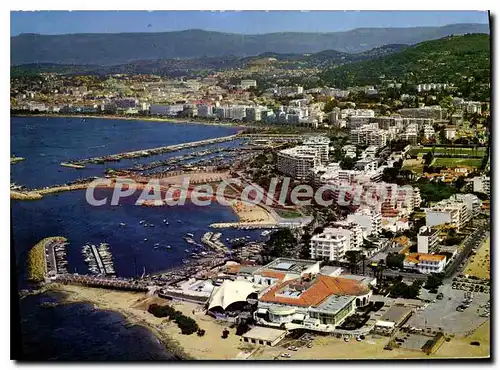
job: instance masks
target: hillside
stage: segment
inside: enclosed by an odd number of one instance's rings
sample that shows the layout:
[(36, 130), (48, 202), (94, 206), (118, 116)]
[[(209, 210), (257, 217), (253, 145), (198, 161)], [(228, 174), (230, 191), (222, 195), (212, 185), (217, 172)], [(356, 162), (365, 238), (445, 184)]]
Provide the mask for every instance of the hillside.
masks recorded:
[[(488, 84), (490, 80), (490, 39), (488, 35), (482, 34), (470, 34), (466, 35), (446, 37), (438, 40), (426, 41), (384, 57), (344, 65), (327, 70), (321, 77), (326, 84), (342, 87), (361, 85), (370, 85), (379, 83), (384, 79), (393, 79), (410, 84), (415, 83), (448, 82), (464, 88), (471, 82), (475, 85)], [(469, 78), (473, 76), (473, 81)]]
[(198, 75), (201, 71), (209, 72), (225, 70), (236, 68), (244, 68), (251, 65), (269, 64), (268, 58), (276, 59), (276, 63), (285, 68), (309, 67), (325, 68), (335, 65), (339, 65), (356, 61), (371, 59), (396, 52), (408, 47), (408, 45), (396, 44), (391, 44), (360, 53), (352, 54), (340, 52), (333, 50), (327, 50), (311, 54), (295, 54), (289, 53), (285, 54), (273, 53), (268, 52), (255, 56), (243, 58), (237, 57), (208, 57), (184, 59), (142, 60), (110, 66), (82, 65), (72, 65), (48, 63), (37, 63), (19, 65), (11, 67), (11, 76), (15, 77), (31, 75), (41, 73), (54, 72), (64, 74), (98, 74), (102, 75), (113, 74), (146, 74), (167, 75), (172, 77), (190, 75)]
[(35, 63), (51, 63), (81, 65), (91, 64), (104, 65), (115, 65), (140, 60), (234, 56), (241, 57), (256, 55), (268, 52), (283, 54), (290, 53), (294, 54), (315, 53), (325, 50), (335, 50), (345, 53), (358, 53), (389, 44), (414, 44), (422, 41), (440, 38), (452, 34), (477, 33), (489, 33), (489, 27), (485, 24), (456, 24), (440, 27), (386, 28), (361, 28), (343, 32), (323, 33), (300, 33), (288, 32), (252, 35), (235, 34), (196, 30), (156, 33), (85, 34), (52, 35), (22, 34), (11, 38), (11, 65)]

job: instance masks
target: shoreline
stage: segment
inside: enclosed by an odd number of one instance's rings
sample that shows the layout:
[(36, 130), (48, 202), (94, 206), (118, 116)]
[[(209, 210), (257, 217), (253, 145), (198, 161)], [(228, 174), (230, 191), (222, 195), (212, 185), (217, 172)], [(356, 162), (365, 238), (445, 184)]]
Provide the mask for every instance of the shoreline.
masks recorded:
[(183, 124), (192, 124), (212, 126), (216, 126), (240, 128), (266, 128), (261, 125), (254, 125), (242, 122), (220, 121), (206, 121), (183, 118), (166, 118), (146, 116), (140, 116), (136, 117), (132, 116), (124, 116), (104, 114), (105, 115), (68, 114), (46, 114), (42, 113), (38, 114), (17, 114), (11, 114), (11, 117), (42, 117), (55, 118), (59, 117), (64, 118), (85, 118), (106, 119), (137, 121), (156, 122), (160, 123)]
[[(45, 291), (62, 293), (63, 297), (60, 304), (85, 303), (94, 305), (96, 309), (118, 313), (124, 317), (124, 327), (138, 325), (147, 329), (165, 346), (165, 350), (173, 355), (175, 360), (231, 360), (236, 359), (243, 349), (240, 339), (236, 334), (236, 329), (230, 328), (229, 338), (221, 339), (221, 332), (228, 326), (219, 324), (213, 317), (205, 315), (204, 309), (198, 304), (181, 301), (170, 301), (157, 297), (149, 296), (145, 293), (129, 292), (70, 285), (52, 284), (46, 286)], [(162, 305), (169, 305), (196, 321), (200, 328), (206, 330), (205, 335), (200, 337), (195, 333), (188, 335), (183, 334), (176, 323), (166, 318), (159, 318), (147, 312), (148, 306), (155, 303)]]
[[(78, 293), (78, 289), (82, 290), (111, 291), (106, 289), (83, 287), (77, 287), (77, 289), (71, 289), (74, 287), (58, 284), (51, 284), (44, 289), (44, 292), (53, 292), (62, 293), (63, 297), (60, 302), (60, 304), (71, 304), (80, 303), (93, 305), (98, 307), (99, 310), (116, 313), (121, 315), (126, 326), (140, 326), (146, 329), (164, 345), (166, 351), (172, 354), (174, 358), (173, 360), (194, 360), (195, 358), (188, 354), (179, 344), (176, 340), (160, 330), (137, 315), (126, 309), (133, 309), (129, 307), (125, 309), (117, 307), (107, 307), (109, 306), (96, 299), (92, 299), (88, 296), (83, 297)], [(145, 294), (139, 293), (129, 293), (138, 296), (143, 295), (143, 300), (148, 298)]]

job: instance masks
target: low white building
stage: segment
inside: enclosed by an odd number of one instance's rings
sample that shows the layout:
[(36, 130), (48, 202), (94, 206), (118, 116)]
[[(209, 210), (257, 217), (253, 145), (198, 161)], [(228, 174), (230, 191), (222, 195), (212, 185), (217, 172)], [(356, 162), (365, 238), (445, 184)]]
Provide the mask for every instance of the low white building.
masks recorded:
[(254, 314), (254, 318), (257, 324), (273, 327), (285, 328), (289, 330), (296, 329), (303, 329), (322, 332), (333, 332), (336, 326), (342, 323), (346, 317), (355, 312), (356, 307), (366, 306), (369, 302), (373, 291), (363, 282), (346, 278), (325, 276), (318, 273), (316, 276), (304, 277), (299, 279), (287, 280), (273, 286), (261, 293), (258, 299), (258, 307)]
[(416, 270), (424, 274), (438, 273), (443, 272), (446, 265), (446, 256), (442, 255), (431, 254), (417, 253), (411, 253), (406, 256), (403, 265), (405, 269), (409, 269)]

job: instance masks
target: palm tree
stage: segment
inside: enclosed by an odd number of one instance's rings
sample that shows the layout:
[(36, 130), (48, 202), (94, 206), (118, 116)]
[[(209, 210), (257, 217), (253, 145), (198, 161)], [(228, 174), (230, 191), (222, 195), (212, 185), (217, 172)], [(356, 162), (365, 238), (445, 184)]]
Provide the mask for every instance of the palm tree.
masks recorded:
[(363, 253), (361, 256), (361, 257), (363, 272), (362, 272), (364, 276), (365, 274), (365, 267), (366, 259), (367, 259), (365, 254)]

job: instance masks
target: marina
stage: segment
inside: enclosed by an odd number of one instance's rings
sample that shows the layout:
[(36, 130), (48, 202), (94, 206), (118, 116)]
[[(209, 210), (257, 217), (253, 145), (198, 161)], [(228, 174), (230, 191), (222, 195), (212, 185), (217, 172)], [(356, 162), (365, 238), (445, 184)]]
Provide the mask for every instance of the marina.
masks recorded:
[(109, 249), (109, 245), (106, 243), (101, 243), (97, 249), (96, 245), (88, 243), (82, 247), (82, 255), (84, 256), (84, 260), (89, 267), (89, 271), (93, 274), (100, 275), (114, 275), (115, 271), (111, 253)]
[(210, 139), (166, 146), (150, 149), (126, 152), (110, 155), (101, 156), (83, 159), (68, 161), (66, 163), (75, 165), (84, 165), (89, 163), (100, 164), (107, 162), (117, 162), (123, 159), (132, 159), (136, 158), (147, 157), (164, 153), (172, 152), (184, 149), (193, 148), (206, 145), (225, 142), (234, 140), (239, 136), (235, 135), (231, 135), (227, 136)]

